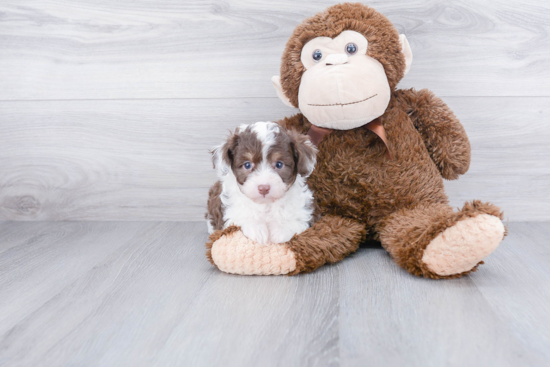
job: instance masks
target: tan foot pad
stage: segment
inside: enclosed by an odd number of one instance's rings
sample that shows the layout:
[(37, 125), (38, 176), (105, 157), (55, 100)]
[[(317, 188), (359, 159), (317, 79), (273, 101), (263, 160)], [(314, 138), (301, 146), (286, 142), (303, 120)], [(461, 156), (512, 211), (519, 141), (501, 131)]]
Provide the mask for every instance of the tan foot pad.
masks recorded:
[(453, 226), (448, 228), (431, 241), (425, 250), (422, 259), (429, 269), (435, 273), (443, 276), (462, 273), (471, 269), (488, 255), (493, 252), (503, 239), (505, 228), (500, 219), (494, 216), (487, 214), (480, 214), (478, 215), (458, 222)]
[(296, 262), (294, 254), (286, 244), (278, 244), (260, 245), (249, 239), (244, 236), (241, 231), (236, 231), (223, 236), (214, 242), (211, 251), (213, 261), (218, 267), (222, 271), (229, 273), (245, 275), (282, 275), (290, 273), (296, 269)]

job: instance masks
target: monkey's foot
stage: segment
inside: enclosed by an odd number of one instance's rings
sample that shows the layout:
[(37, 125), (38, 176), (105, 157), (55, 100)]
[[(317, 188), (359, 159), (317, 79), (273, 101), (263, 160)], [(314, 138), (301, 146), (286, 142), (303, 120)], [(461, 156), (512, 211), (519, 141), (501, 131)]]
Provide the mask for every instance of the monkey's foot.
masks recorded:
[(498, 247), (505, 234), (505, 228), (501, 221), (503, 214), (498, 207), (490, 203), (484, 203), (478, 200), (466, 202), (461, 210), (455, 211), (449, 205), (442, 203), (421, 203), (412, 209), (404, 208), (392, 214), (382, 222), (379, 234), (382, 245), (390, 254), (396, 263), (414, 275), (435, 279), (449, 278), (458, 278), (477, 270), (483, 259)]
[(422, 258), (422, 262), (433, 272), (439, 275), (444, 276), (462, 273), (471, 270), (488, 255), (494, 251), (503, 239), (505, 231), (505, 227), (498, 217), (488, 214), (479, 214), (474, 217), (468, 217), (456, 223), (442, 232), (430, 242), (424, 251)]
[(222, 231), (216, 231), (210, 236), (210, 241), (207, 245), (207, 256), (211, 262), (221, 270), (227, 273), (246, 275), (282, 275), (290, 273), (296, 270), (296, 261), (295, 256), (287, 244), (276, 244), (260, 245), (244, 236), (239, 227), (232, 226)]

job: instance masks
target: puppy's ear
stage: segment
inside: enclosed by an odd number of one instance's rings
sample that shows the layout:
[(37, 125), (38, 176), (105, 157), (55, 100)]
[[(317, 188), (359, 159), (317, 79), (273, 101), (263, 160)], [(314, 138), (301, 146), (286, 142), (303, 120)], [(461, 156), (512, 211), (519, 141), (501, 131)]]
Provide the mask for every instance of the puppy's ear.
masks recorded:
[(304, 135), (292, 130), (288, 130), (292, 140), (291, 144), (292, 146), (297, 172), (299, 174), (303, 177), (308, 177), (313, 171), (315, 167), (316, 161), (317, 150), (310, 140), (308, 136)]
[(211, 151), (212, 157), (212, 161), (214, 168), (218, 170), (218, 174), (221, 176), (226, 175), (230, 170), (233, 163), (234, 156), (234, 152), (237, 146), (238, 142), (238, 136), (237, 132), (233, 132), (228, 138), (225, 143), (218, 146)]

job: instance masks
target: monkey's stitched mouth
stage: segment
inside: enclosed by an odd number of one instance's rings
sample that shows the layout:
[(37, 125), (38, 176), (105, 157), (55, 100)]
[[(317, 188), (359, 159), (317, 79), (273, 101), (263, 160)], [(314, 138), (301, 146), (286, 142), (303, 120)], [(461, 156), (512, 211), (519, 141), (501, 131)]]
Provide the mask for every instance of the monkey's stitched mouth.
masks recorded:
[(368, 97), (362, 100), (348, 103), (344, 103), (326, 104), (307, 104), (310, 106), (341, 106), (355, 104), (363, 102), (375, 97), (377, 94), (374, 95), (369, 97)]

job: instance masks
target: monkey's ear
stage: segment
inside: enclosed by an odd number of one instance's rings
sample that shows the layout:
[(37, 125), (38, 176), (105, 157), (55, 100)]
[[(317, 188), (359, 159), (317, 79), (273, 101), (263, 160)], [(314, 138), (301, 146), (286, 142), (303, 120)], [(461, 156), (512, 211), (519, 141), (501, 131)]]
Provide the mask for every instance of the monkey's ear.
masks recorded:
[(410, 69), (412, 62), (413, 58), (412, 51), (410, 47), (409, 43), (405, 35), (401, 34), (399, 37), (399, 40), (401, 44), (402, 48), (402, 52), (405, 58), (406, 66), (405, 70), (405, 74), (407, 74)]
[(280, 76), (272, 76), (271, 80), (276, 91), (277, 95), (282, 102), (287, 106), (295, 108), (295, 106), (293, 106), (288, 98), (284, 93), (280, 82)]

